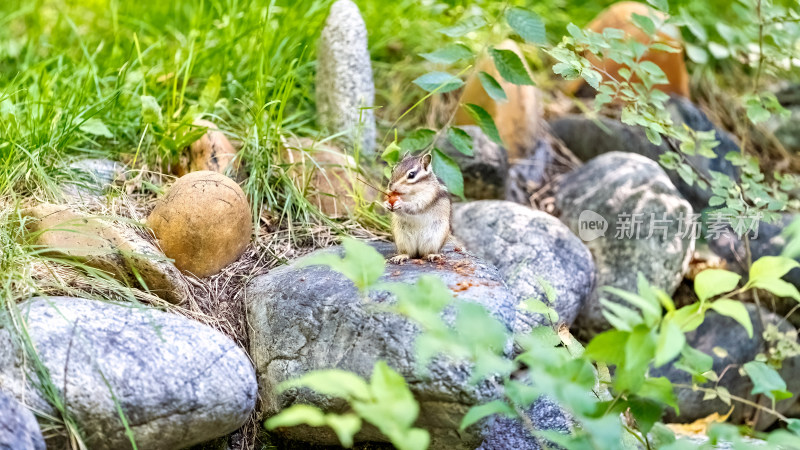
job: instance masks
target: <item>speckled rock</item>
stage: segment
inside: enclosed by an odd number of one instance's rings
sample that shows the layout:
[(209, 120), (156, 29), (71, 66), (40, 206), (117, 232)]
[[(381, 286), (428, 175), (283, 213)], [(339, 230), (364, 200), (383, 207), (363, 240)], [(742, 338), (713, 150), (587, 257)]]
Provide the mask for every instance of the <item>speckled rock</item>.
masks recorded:
[[(550, 123), (553, 133), (562, 140), (577, 157), (584, 161), (588, 161), (597, 156), (614, 151), (636, 153), (658, 162), (660, 157), (668, 148), (666, 143), (656, 146), (647, 139), (643, 128), (624, 124), (618, 120), (602, 117), (596, 119), (578, 115), (559, 117)], [(685, 124), (691, 128), (700, 131), (715, 130), (719, 144), (714, 150), (717, 158), (706, 158), (698, 155), (686, 157), (707, 176), (713, 171), (723, 173), (734, 178), (738, 178), (738, 170), (723, 156), (732, 151), (739, 152), (738, 144), (729, 133), (715, 126), (701, 110), (689, 100), (681, 97), (671, 97), (668, 107), (677, 126)], [(699, 211), (707, 207), (712, 194), (709, 190), (685, 183), (676, 172), (669, 170), (667, 174), (682, 196), (690, 202), (695, 210)]]
[[(68, 405), (90, 448), (99, 450), (127, 448), (131, 446), (116, 406), (125, 414), (139, 449), (168, 450), (187, 447), (232, 432), (246, 422), (255, 405), (257, 390), (255, 375), (247, 354), (230, 339), (210, 327), (184, 317), (132, 304), (115, 304), (71, 297), (32, 298), (20, 304), (21, 315), (26, 318), (29, 333), (41, 360), (49, 372), (55, 388)], [(33, 384), (25, 382), (26, 376), (36, 379), (30, 365), (8, 331), (0, 329), (0, 384), (17, 398), (24, 398), (32, 407), (57, 417), (56, 413)], [(52, 448), (64, 448), (55, 442)]]
[(436, 146), (457, 162), (462, 171), (464, 178), (464, 193), (467, 198), (479, 200), (484, 199), (494, 199), (503, 198), (505, 194), (509, 167), (508, 160), (505, 149), (493, 142), (482, 132), (478, 126), (469, 125), (460, 127), (472, 137), (473, 155), (469, 156), (462, 153), (451, 144), (446, 136), (442, 136), (437, 142)]
[[(764, 341), (762, 337), (763, 329), (754, 304), (746, 304), (753, 327), (753, 338), (749, 337), (745, 329), (734, 320), (711, 311), (707, 312), (703, 324), (694, 331), (687, 334), (687, 344), (713, 358), (713, 370), (719, 375), (723, 374), (717, 385), (727, 388), (732, 395), (756, 401), (758, 396), (751, 394), (753, 386), (748, 376), (739, 375), (738, 367), (755, 359), (756, 355), (763, 351)], [(674, 410), (668, 409), (664, 422), (677, 422), (688, 423), (708, 416), (713, 413), (726, 414), (731, 407), (718, 399), (704, 400), (704, 392), (687, 389), (677, 389), (676, 394), (681, 415), (676, 415)], [(787, 384), (787, 391), (795, 393), (800, 391), (800, 357), (796, 356), (784, 360), (779, 373)], [(671, 363), (650, 372), (653, 377), (665, 376), (674, 383), (691, 384), (691, 374), (675, 368)], [(762, 309), (762, 315), (766, 323), (778, 325), (781, 331), (793, 333), (796, 340), (796, 330), (776, 315)], [(737, 404), (729, 420), (733, 423), (743, 423), (744, 419), (752, 416), (754, 408), (743, 404)], [(759, 418), (758, 429), (763, 430), (775, 422), (776, 417), (770, 414), (761, 414)], [(776, 409), (780, 412), (786, 412), (798, 399), (794, 397), (776, 403)], [(723, 358), (714, 351), (715, 346), (724, 349), (727, 354)], [(770, 400), (763, 396), (760, 403), (770, 407)], [(717, 382), (708, 382), (707, 386), (714, 387)]]
[(222, 174), (210, 171), (197, 171), (179, 178), (164, 197), (159, 200), (146, 221), (152, 229), (164, 254), (175, 260), (175, 266), (182, 271), (200, 277), (214, 275), (241, 256), (249, 243), (252, 232), (251, 212), (247, 198), (237, 183)]
[[(520, 420), (496, 415), (489, 420), (489, 431), (486, 438), (478, 448), (478, 450), (543, 450), (548, 447), (541, 445), (547, 442), (537, 438), (524, 426)], [(574, 421), (571, 416), (567, 414), (554, 402), (542, 396), (530, 407), (526, 413), (531, 423), (539, 430), (546, 430), (559, 432), (565, 434), (571, 433), (575, 425)]]
[(136, 286), (141, 286), (140, 279), (150, 292), (172, 303), (180, 303), (189, 297), (190, 293), (186, 280), (173, 264), (150, 242), (141, 236), (127, 224), (116, 223), (109, 217), (91, 216), (71, 209), (63, 205), (41, 204), (34, 207), (23, 210), (23, 214), (31, 219), (26, 225), (29, 232), (35, 234), (35, 244), (41, 246), (43, 251), (49, 254), (76, 259), (86, 265), (106, 271), (121, 281)]
[(611, 152), (597, 157), (560, 179), (555, 188), (556, 207), (563, 222), (585, 241), (594, 258), (597, 276), (595, 289), (579, 315), (575, 329), (580, 336), (587, 339), (610, 327), (602, 313), (601, 296), (613, 301), (622, 301), (603, 293), (602, 288), (606, 286), (637, 292), (637, 273), (641, 272), (650, 283), (670, 294), (677, 288), (692, 256), (695, 242), (682, 232), (693, 211), (688, 202), (682, 198), (658, 164), (642, 156), (628, 153)]
[[(443, 359), (434, 361), (427, 375), (421, 375), (416, 368), (414, 340), (418, 332), (417, 327), (401, 316), (369, 308), (371, 303), (379, 304), (394, 301), (387, 292), (370, 292), (368, 302), (363, 301), (353, 284), (342, 275), (324, 266), (300, 267), (293, 265), (276, 269), (251, 281), (246, 292), (251, 357), (255, 363), (264, 415), (268, 417), (295, 403), (310, 403), (328, 411), (342, 412), (346, 407), (342, 402), (307, 391), (291, 390), (279, 395), (274, 390), (278, 383), (316, 369), (337, 368), (354, 372), (365, 377), (370, 376), (375, 361), (384, 360), (406, 379), (421, 408), (417, 425), (429, 430), (436, 448), (475, 448), (485, 436), (486, 428), (482, 423), (463, 432), (458, 432), (458, 424), (470, 407), (495, 398), (498, 394), (491, 383), (470, 384), (468, 365)], [(511, 329), (516, 321), (516, 298), (508, 290), (496, 270), (478, 258), (454, 251), (450, 245), (445, 250), (445, 262), (440, 264), (419, 261), (388, 267), (382, 281), (412, 283), (425, 274), (439, 276), (458, 300), (479, 302)], [(337, 443), (335, 435), (325, 428), (294, 427), (280, 430), (285, 437), (319, 444)], [(368, 427), (356, 436), (356, 441), (386, 441), (384, 436)], [(386, 257), (395, 253), (394, 244), (377, 244), (376, 248)]]
[(15, 399), (2, 391), (0, 391), (0, 449), (5, 450), (46, 450), (45, 442), (38, 424), (32, 412), (22, 405)]
[(332, 5), (319, 41), (316, 83), (317, 110), (320, 124), (325, 127), (332, 133), (346, 132), (345, 142), (352, 146), (360, 136), (362, 154), (373, 155), (375, 151), (376, 129), (373, 109), (375, 91), (370, 56), (367, 44), (367, 30), (358, 8), (351, 0), (338, 0)]
[[(545, 281), (555, 289), (556, 297), (554, 308), (564, 323), (572, 324), (592, 290), (595, 269), (589, 249), (563, 224), (553, 216), (512, 202), (487, 200), (455, 205), (452, 223), (454, 235), (463, 242), (466, 248), (495, 265), (513, 293), (520, 302), (532, 297), (547, 302), (540, 280)], [(520, 314), (518, 328), (531, 327), (546, 324), (545, 316)]]

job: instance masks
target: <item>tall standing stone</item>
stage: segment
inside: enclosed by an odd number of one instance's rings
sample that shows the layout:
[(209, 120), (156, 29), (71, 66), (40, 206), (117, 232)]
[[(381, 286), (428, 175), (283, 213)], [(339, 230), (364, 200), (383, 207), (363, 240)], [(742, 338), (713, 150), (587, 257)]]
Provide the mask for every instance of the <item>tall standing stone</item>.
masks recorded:
[(332, 6), (321, 35), (318, 51), (316, 98), (320, 124), (333, 133), (345, 132), (344, 140), (352, 146), (360, 136), (362, 155), (373, 155), (375, 150), (376, 130), (373, 109), (375, 92), (370, 57), (367, 45), (367, 33), (365, 24), (358, 8), (351, 0), (338, 0)]

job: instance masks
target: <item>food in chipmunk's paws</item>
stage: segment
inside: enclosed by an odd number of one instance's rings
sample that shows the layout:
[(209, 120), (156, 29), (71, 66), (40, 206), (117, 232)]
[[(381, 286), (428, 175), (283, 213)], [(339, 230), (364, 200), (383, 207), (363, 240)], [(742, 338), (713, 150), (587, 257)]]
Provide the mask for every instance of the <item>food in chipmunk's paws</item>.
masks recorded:
[(394, 209), (395, 205), (400, 199), (400, 194), (395, 191), (393, 191), (386, 195), (386, 200), (392, 209)]

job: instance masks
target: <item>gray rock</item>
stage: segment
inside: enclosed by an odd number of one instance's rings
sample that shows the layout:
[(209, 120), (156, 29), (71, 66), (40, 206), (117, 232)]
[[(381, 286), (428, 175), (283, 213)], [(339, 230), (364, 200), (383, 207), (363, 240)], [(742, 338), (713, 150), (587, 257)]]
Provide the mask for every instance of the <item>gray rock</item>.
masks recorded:
[[(461, 433), (458, 429), (460, 421), (469, 408), (496, 398), (497, 392), (491, 383), (470, 384), (469, 366), (443, 358), (435, 361), (426, 376), (419, 373), (415, 359), (415, 338), (418, 332), (416, 326), (403, 317), (371, 308), (369, 304), (379, 304), (393, 301), (388, 293), (370, 293), (368, 303), (363, 300), (353, 284), (342, 275), (324, 266), (298, 267), (293, 265), (280, 268), (253, 280), (247, 287), (246, 295), (251, 357), (255, 363), (264, 416), (268, 417), (293, 404), (308, 403), (330, 412), (343, 412), (346, 408), (345, 403), (305, 390), (290, 390), (278, 395), (274, 389), (278, 383), (318, 369), (336, 368), (354, 372), (364, 377), (370, 376), (375, 361), (383, 360), (406, 379), (421, 407), (418, 425), (431, 433), (433, 448), (476, 448), (487, 431), (479, 424)], [(413, 263), (388, 267), (382, 281), (412, 283), (425, 274), (439, 276), (458, 300), (479, 302), (511, 330), (516, 320), (516, 299), (508, 290), (495, 268), (472, 256), (457, 252), (448, 246), (445, 250), (445, 264)], [(281, 430), (283, 437), (319, 444), (335, 444), (337, 438), (325, 427), (294, 427)], [(365, 427), (356, 437), (356, 441), (386, 441), (385, 437), (371, 427)], [(375, 246), (385, 257), (394, 254), (394, 244), (379, 244)]]
[[(786, 213), (782, 215), (780, 222), (772, 224), (760, 220), (757, 230), (757, 235), (749, 234), (751, 258), (752, 262), (764, 256), (779, 256), (786, 246), (788, 240), (780, 234), (799, 215)], [(713, 239), (707, 239), (709, 249), (727, 261), (728, 269), (747, 277), (747, 272), (746, 264), (747, 258), (745, 242), (740, 238), (728, 227), (727, 231)], [(776, 298), (763, 304), (773, 311), (783, 316), (787, 314), (798, 304), (793, 298)], [(782, 278), (800, 288), (800, 269), (793, 269)], [(800, 311), (796, 311), (787, 319), (795, 326), (800, 326)]]
[(46, 449), (43, 437), (36, 419), (32, 413), (15, 399), (0, 390), (0, 450), (44, 450)]
[[(599, 156), (580, 168), (561, 178), (555, 187), (556, 208), (560, 213), (560, 219), (585, 241), (594, 257), (597, 276), (595, 288), (576, 321), (576, 332), (586, 339), (610, 327), (602, 312), (601, 295), (615, 301), (615, 297), (606, 295), (601, 289), (606, 286), (637, 292), (637, 273), (641, 272), (650, 283), (670, 294), (677, 288), (692, 256), (695, 242), (681, 232), (692, 215), (692, 207), (678, 193), (672, 183), (658, 164), (642, 156), (629, 153), (612, 152)], [(637, 217), (642, 220), (638, 230), (632, 225)], [(604, 229), (590, 229), (594, 222), (601, 227), (606, 224)]]
[[(557, 118), (551, 124), (552, 132), (564, 141), (568, 148), (581, 160), (588, 161), (597, 156), (614, 151), (636, 153), (657, 161), (662, 154), (669, 149), (665, 141), (657, 147), (647, 139), (643, 128), (624, 124), (617, 120), (603, 117), (594, 119), (578, 115)], [(738, 170), (723, 157), (730, 151), (739, 151), (738, 145), (730, 134), (714, 125), (700, 109), (685, 98), (673, 96), (668, 105), (677, 126), (684, 124), (698, 131), (716, 130), (716, 137), (720, 144), (714, 150), (718, 157), (709, 159), (701, 156), (690, 156), (686, 158), (696, 167), (708, 177), (710, 170), (726, 174), (733, 178), (738, 178)], [(692, 205), (698, 211), (707, 207), (712, 193), (708, 190), (700, 189), (697, 184), (689, 185), (682, 180), (676, 171), (668, 171), (668, 175), (678, 190)]]
[(556, 154), (555, 150), (549, 139), (539, 139), (531, 155), (511, 162), (509, 167), (506, 197), (507, 200), (526, 205), (531, 205), (530, 196), (546, 182), (548, 174), (548, 168), (552, 167)]
[[(535, 437), (525, 425), (519, 420), (501, 416), (493, 416), (489, 421), (489, 430), (486, 438), (478, 448), (480, 450), (537, 450), (554, 447), (547, 446), (548, 442)], [(566, 434), (571, 433), (575, 425), (574, 420), (567, 414), (554, 402), (542, 396), (526, 412), (531, 424), (538, 430), (546, 430), (555, 431)]]
[[(702, 325), (694, 331), (687, 334), (687, 344), (696, 349), (714, 358), (713, 369), (721, 377), (717, 384), (727, 388), (731, 394), (755, 401), (757, 396), (750, 394), (753, 386), (748, 376), (741, 376), (738, 369), (744, 364), (755, 359), (756, 355), (764, 350), (763, 330), (757, 312), (757, 307), (752, 304), (746, 304), (753, 326), (753, 338), (748, 337), (746, 329), (732, 319), (709, 310)], [(676, 389), (680, 413), (679, 417), (670, 407), (667, 412), (664, 422), (691, 422), (714, 413), (725, 414), (732, 408), (719, 399), (703, 400), (704, 392), (687, 389)], [(786, 382), (788, 391), (795, 393), (800, 390), (800, 357), (793, 357), (784, 360), (779, 373)], [(674, 383), (691, 384), (691, 375), (676, 368), (671, 363), (651, 371), (653, 377), (664, 376)], [(747, 405), (737, 403), (729, 420), (733, 423), (741, 423), (753, 414), (753, 408)], [(762, 315), (767, 323), (777, 324), (782, 332), (797, 332), (794, 328), (779, 317), (762, 309)], [(777, 419), (769, 414), (760, 414), (757, 429), (764, 430)], [(776, 403), (776, 409), (780, 412), (786, 412), (797, 400), (796, 396)], [(712, 350), (716, 347), (724, 348), (727, 353), (726, 357), (720, 357)], [(765, 406), (770, 406), (768, 398), (762, 398), (761, 403)], [(716, 382), (709, 382), (708, 386), (713, 387)]]
[(65, 185), (63, 191), (66, 196), (75, 198), (79, 200), (88, 200), (95, 199), (102, 195), (113, 183), (124, 178), (125, 167), (120, 163), (106, 159), (99, 158), (97, 159), (83, 159), (70, 164), (69, 168), (77, 173), (76, 179)]
[(354, 145), (360, 135), (362, 154), (371, 156), (375, 153), (376, 128), (373, 110), (375, 92), (369, 51), (367, 47), (367, 31), (358, 7), (350, 0), (338, 0), (332, 6), (321, 35), (318, 50), (318, 61), (316, 83), (317, 110), (320, 124), (333, 133), (346, 132), (346, 144)]
[(468, 125), (460, 127), (472, 137), (473, 149), (473, 156), (465, 155), (456, 149), (449, 141), (446, 136), (442, 136), (437, 142), (436, 146), (456, 161), (461, 169), (464, 177), (464, 193), (467, 198), (474, 199), (495, 199), (505, 197), (509, 166), (506, 150), (492, 141), (482, 132), (478, 126)]
[[(210, 327), (184, 317), (132, 304), (115, 304), (71, 297), (32, 298), (20, 304), (21, 315), (26, 318), (29, 334), (56, 390), (73, 415), (89, 448), (111, 450), (131, 447), (116, 406), (124, 413), (139, 448), (168, 450), (187, 447), (234, 431), (248, 419), (255, 405), (257, 389), (254, 371), (246, 353), (231, 340)], [(7, 330), (0, 330), (0, 384), (19, 399), (24, 398), (33, 408), (58, 417), (36, 386), (38, 379), (23, 351)]]
[[(536, 298), (548, 302), (539, 279), (546, 281), (556, 290), (556, 301), (554, 308), (559, 314), (560, 320), (571, 326), (592, 290), (595, 268), (590, 251), (566, 226), (553, 216), (512, 202), (487, 200), (455, 205), (452, 224), (454, 235), (471, 251), (495, 265), (513, 293), (520, 302), (530, 298)], [(517, 325), (517, 329), (526, 329), (547, 323), (545, 317), (537, 314), (520, 314), (518, 318), (522, 323)]]

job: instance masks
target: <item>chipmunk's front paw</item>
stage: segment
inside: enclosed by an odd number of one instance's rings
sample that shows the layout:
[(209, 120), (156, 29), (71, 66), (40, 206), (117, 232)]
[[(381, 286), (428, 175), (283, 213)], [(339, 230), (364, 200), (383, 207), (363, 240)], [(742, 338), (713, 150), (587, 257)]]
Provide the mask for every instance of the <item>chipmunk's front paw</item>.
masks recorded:
[(444, 262), (444, 255), (440, 254), (430, 254), (428, 255), (427, 255), (426, 259), (431, 262)]
[(385, 209), (389, 211), (393, 211), (393, 205), (388, 201), (384, 201), (382, 204), (382, 205)]
[(402, 264), (410, 259), (410, 256), (406, 254), (400, 254), (398, 255), (393, 257), (389, 259), (390, 263), (395, 264)]

